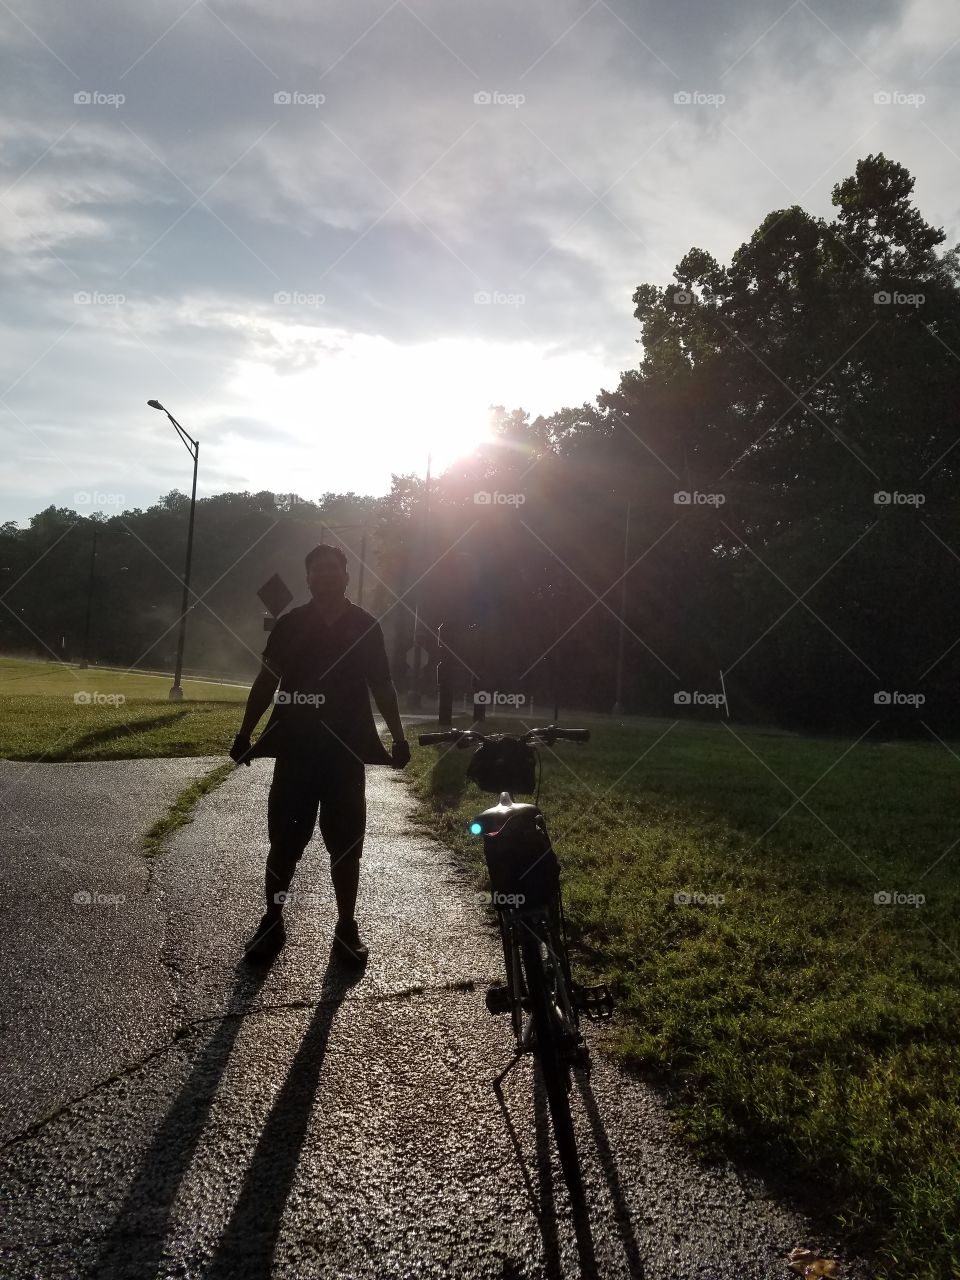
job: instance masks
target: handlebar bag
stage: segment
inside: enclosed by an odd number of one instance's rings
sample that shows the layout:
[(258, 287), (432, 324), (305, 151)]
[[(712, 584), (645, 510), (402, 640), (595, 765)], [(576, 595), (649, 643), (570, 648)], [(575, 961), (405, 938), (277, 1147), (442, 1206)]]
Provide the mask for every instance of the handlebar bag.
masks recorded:
[(482, 743), (472, 757), (466, 775), (481, 790), (495, 794), (505, 791), (515, 794), (532, 794), (536, 788), (536, 763), (534, 751), (528, 744), (509, 739), (496, 743)]

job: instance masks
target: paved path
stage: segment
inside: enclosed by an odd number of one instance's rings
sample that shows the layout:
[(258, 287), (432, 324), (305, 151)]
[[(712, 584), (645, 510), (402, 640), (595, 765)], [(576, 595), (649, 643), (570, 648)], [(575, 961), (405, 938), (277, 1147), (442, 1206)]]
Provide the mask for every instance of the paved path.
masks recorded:
[(164, 924), (153, 868), (141, 853), (143, 836), (186, 786), (222, 759), (200, 758), (45, 764), (0, 760), (0, 1065), (5, 1074), (0, 1096), (0, 1140), (16, 1133), (60, 1103), (92, 1087), (114, 1068), (167, 1041), (173, 1032), (171, 974), (156, 961)]
[[(369, 824), (357, 915), (372, 952), (363, 975), (351, 977), (330, 961), (332, 906), (326, 854), (317, 840), (306, 853), (293, 887), (300, 895), (288, 908), (288, 945), (267, 974), (249, 970), (239, 959), (242, 942), (259, 915), (270, 761), (258, 761), (201, 802), (195, 823), (181, 830), (151, 875), (141, 870), (142, 898), (97, 914), (96, 934), (79, 935), (67, 912), (57, 936), (73, 937), (65, 971), (53, 936), (42, 972), (16, 974), (22, 991), (40, 992), (51, 977), (58, 992), (46, 1031), (63, 1050), (63, 995), (76, 983), (74, 1002), (103, 999), (103, 986), (118, 980), (116, 1028), (107, 1033), (100, 1084), (57, 1055), (39, 1093), (20, 1094), (23, 1117), (42, 1101), (79, 1099), (0, 1150), (5, 1225), (0, 1236), (0, 1275), (34, 1280), (177, 1277), (201, 1280), (403, 1280), (447, 1276), (504, 1280), (553, 1276), (644, 1277), (648, 1280), (784, 1280), (784, 1257), (794, 1245), (829, 1243), (731, 1168), (701, 1169), (673, 1139), (656, 1092), (614, 1068), (597, 1053), (591, 1083), (575, 1093), (574, 1109), (592, 1212), (592, 1242), (575, 1232), (529, 1058), (507, 1075), (501, 1104), (490, 1083), (511, 1055), (508, 1026), (485, 1012), (482, 991), (498, 974), (499, 947), (469, 883), (442, 847), (410, 828), (411, 798), (403, 780), (388, 769), (368, 768)], [(73, 811), (84, 791), (79, 784), (44, 874), (61, 857), (85, 885), (104, 864), (88, 826), (96, 810)], [(143, 829), (159, 794), (211, 762), (181, 761), (116, 765), (114, 800), (142, 770)], [(67, 770), (87, 770), (96, 788), (104, 784), (104, 765), (42, 766), (51, 793)], [(17, 1033), (11, 1051), (35, 1067), (39, 1051)], [(78, 959), (79, 938), (88, 937), (86, 979)], [(851, 1266), (843, 1275), (860, 1280), (869, 1273)], [(122, 863), (136, 879), (129, 848)]]

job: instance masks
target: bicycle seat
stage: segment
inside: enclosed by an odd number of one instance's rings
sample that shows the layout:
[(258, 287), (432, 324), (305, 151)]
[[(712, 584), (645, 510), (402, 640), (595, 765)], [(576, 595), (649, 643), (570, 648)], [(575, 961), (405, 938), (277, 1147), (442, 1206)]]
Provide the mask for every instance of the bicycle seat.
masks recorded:
[(490, 836), (499, 834), (507, 824), (519, 819), (521, 824), (525, 821), (531, 821), (542, 812), (537, 805), (524, 802), (514, 802), (509, 792), (503, 791), (500, 795), (498, 804), (487, 809), (475, 818), (471, 830), (479, 825), (479, 830), (474, 830), (474, 834)]
[(552, 901), (559, 885), (559, 865), (550, 843), (545, 820), (540, 808), (535, 804), (514, 802), (508, 792), (501, 792), (499, 803), (480, 814), (470, 825), (471, 833), (484, 837), (484, 853), (492, 888), (495, 893), (513, 895), (516, 904), (538, 909)]

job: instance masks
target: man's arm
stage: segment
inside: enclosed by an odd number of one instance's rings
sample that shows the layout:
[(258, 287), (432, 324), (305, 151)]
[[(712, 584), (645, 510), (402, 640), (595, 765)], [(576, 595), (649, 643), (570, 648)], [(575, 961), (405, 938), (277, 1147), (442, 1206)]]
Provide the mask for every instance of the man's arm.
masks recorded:
[(379, 684), (370, 686), (373, 697), (377, 707), (385, 722), (394, 742), (405, 742), (404, 731), (400, 716), (397, 693), (392, 680)]
[(272, 671), (265, 661), (251, 687), (238, 737), (248, 739), (271, 702), (279, 681), (279, 676)]

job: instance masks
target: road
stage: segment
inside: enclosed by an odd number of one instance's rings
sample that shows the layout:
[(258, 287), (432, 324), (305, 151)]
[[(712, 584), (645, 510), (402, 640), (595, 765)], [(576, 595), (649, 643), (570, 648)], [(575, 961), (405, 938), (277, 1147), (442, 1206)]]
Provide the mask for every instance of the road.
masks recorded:
[[(593, 1075), (575, 1089), (573, 1103), (591, 1210), (591, 1232), (577, 1231), (551, 1146), (546, 1110), (527, 1057), (508, 1073), (499, 1098), (491, 1082), (511, 1056), (507, 1021), (486, 1013), (482, 992), (498, 975), (499, 945), (471, 883), (444, 848), (415, 829), (410, 790), (389, 768), (368, 768), (369, 819), (357, 916), (371, 952), (365, 971), (350, 974), (330, 959), (333, 908), (326, 855), (317, 836), (301, 862), (288, 910), (288, 945), (268, 971), (251, 970), (241, 959), (242, 944), (260, 915), (269, 760), (235, 772), (152, 864), (138, 855), (137, 840), (178, 790), (213, 760), (2, 766), (4, 845), (13, 847), (3, 871), (5, 993), (3, 1043), (7, 1080), (18, 1080), (4, 1113), (0, 1275), (27, 1280), (187, 1278), (191, 1280), (403, 1280), (447, 1276), (512, 1280), (559, 1276), (644, 1277), (648, 1280), (783, 1280), (791, 1247), (837, 1245), (733, 1166), (701, 1167), (675, 1140), (657, 1091), (614, 1067), (595, 1043)], [(120, 903), (73, 903), (76, 891), (125, 896)], [(840, 1275), (865, 1280), (870, 1272), (852, 1262)]]

